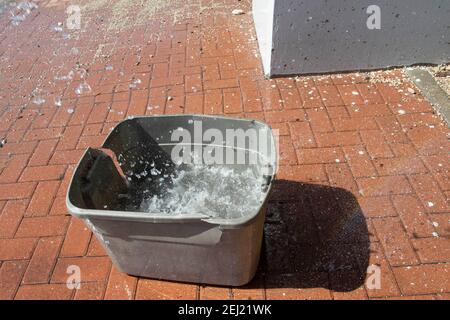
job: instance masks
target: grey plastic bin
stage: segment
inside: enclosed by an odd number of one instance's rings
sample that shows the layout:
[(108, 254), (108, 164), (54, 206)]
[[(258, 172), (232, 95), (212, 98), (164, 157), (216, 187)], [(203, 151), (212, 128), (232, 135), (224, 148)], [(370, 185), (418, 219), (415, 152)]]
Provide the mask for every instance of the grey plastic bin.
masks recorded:
[[(84, 220), (103, 245), (116, 267), (127, 274), (144, 277), (177, 281), (236, 286), (247, 284), (253, 277), (259, 261), (267, 199), (276, 170), (276, 145), (270, 128), (264, 123), (253, 120), (208, 116), (186, 115), (138, 117), (125, 120), (117, 125), (105, 140), (103, 148), (111, 150), (117, 157), (116, 164), (108, 154), (100, 149), (88, 148), (76, 168), (67, 194), (66, 203), (71, 214)], [(154, 161), (162, 173), (173, 172), (182, 164), (174, 163), (170, 157), (172, 148), (178, 143), (171, 141), (171, 133), (181, 127), (194, 135), (194, 125), (197, 121), (201, 121), (203, 129), (214, 128), (224, 133), (229, 129), (253, 129), (259, 132), (270, 132), (267, 136), (267, 149), (262, 154), (260, 150), (253, 150), (247, 140), (245, 154), (256, 153), (258, 162), (252, 169), (261, 177), (261, 187), (265, 194), (265, 199), (258, 210), (239, 218), (225, 219), (192, 212), (174, 216), (161, 213), (152, 213), (140, 212), (137, 205), (143, 196), (140, 185), (146, 177), (137, 177), (129, 173), (144, 169), (143, 159)], [(117, 161), (122, 172), (117, 169)], [(151, 192), (164, 192), (156, 189)]]

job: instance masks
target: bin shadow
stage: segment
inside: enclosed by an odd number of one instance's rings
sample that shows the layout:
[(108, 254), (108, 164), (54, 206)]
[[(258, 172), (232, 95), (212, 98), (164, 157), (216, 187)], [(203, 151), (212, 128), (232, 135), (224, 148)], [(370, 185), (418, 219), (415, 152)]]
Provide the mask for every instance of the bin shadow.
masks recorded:
[(261, 258), (255, 279), (249, 286), (259, 286), (264, 278), (265, 288), (313, 288), (320, 287), (342, 292), (355, 290), (364, 284), (369, 260), (370, 246), (369, 234), (365, 218), (355, 196), (350, 192), (341, 188), (283, 180), (275, 180), (269, 200), (264, 230), (264, 237)]

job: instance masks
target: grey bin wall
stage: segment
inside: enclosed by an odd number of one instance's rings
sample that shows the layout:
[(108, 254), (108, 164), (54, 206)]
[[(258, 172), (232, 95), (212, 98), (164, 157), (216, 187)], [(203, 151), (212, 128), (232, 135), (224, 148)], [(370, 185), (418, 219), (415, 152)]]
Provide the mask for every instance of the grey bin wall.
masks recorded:
[[(365, 70), (425, 63), (441, 64), (450, 61), (450, 0), (444, 0), (327, 0), (310, 0), (298, 1), (276, 0), (272, 1), (262, 0), (253, 0), (253, 11), (256, 30), (266, 76), (333, 72), (340, 71)], [(367, 27), (367, 21), (371, 14), (367, 13), (367, 8), (372, 5), (377, 5), (381, 10), (381, 28), (372, 30)]]

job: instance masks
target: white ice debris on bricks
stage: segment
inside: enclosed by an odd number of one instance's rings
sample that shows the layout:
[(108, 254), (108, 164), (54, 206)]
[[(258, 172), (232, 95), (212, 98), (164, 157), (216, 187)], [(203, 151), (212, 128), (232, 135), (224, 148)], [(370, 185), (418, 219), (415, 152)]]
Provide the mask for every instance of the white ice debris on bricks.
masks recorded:
[(85, 81), (82, 81), (75, 90), (75, 93), (78, 95), (80, 95), (91, 92), (92, 89), (91, 88), (89, 84)]
[(137, 87), (138, 85), (142, 83), (141, 79), (137, 78), (135, 78), (135, 80), (134, 78), (130, 84), (129, 83), (129, 88), (133, 89)]
[(233, 15), (241, 15), (245, 13), (242, 9), (234, 9), (232, 12)]
[(61, 107), (62, 105), (62, 101), (61, 97), (57, 97), (54, 99), (54, 103), (56, 107)]
[(407, 91), (411, 94), (415, 94), (416, 93), (414, 89), (409, 87), (408, 89), (407, 87)]
[[(176, 177), (172, 175), (170, 178), (171, 182), (171, 186), (162, 194), (157, 194), (150, 195), (142, 201), (140, 208), (141, 210), (150, 214), (158, 214), (177, 215), (198, 213), (213, 217), (230, 218), (239, 218), (258, 211), (264, 197), (261, 187), (262, 181), (255, 176), (251, 168), (241, 171), (235, 170), (231, 168), (215, 166), (193, 166), (188, 169), (180, 171)], [(156, 183), (167, 184), (167, 180), (161, 179), (160, 171), (153, 167), (150, 171), (151, 176), (150, 183)]]
[(75, 92), (77, 95), (81, 95), (85, 94), (90, 93), (92, 89), (86, 80), (86, 78), (88, 74), (86, 70), (82, 68), (79, 68), (77, 71), (77, 75), (80, 77), (81, 81), (77, 88), (76, 87)]
[(31, 95), (32, 97), (31, 101), (33, 103), (40, 106), (41, 105), (43, 105), (46, 101), (44, 97), (42, 97), (46, 94), (42, 89), (36, 88), (32, 91)]
[(12, 25), (17, 26), (21, 23), (31, 14), (32, 10), (37, 9), (38, 7), (37, 3), (26, 1), (21, 1), (15, 8), (15, 10), (11, 10), (10, 13), (11, 15), (10, 20), (12, 24)]
[(52, 25), (51, 29), (56, 32), (62, 32), (63, 30), (63, 24), (62, 22), (58, 22), (54, 25)]
[(67, 75), (57, 76), (54, 77), (55, 80), (60, 81), (67, 81), (72, 80), (74, 76), (74, 72), (71, 70)]

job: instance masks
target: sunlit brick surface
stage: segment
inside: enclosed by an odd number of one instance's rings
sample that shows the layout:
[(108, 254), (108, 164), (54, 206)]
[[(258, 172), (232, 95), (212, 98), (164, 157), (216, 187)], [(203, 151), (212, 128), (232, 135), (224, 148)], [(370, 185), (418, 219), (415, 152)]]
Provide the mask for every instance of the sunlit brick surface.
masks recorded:
[[(17, 25), (13, 24), (8, 9), (0, 17), (0, 138), (7, 140), (0, 152), (0, 299), (173, 299), (338, 299), (401, 298), (447, 299), (450, 292), (450, 227), (449, 130), (434, 113), (431, 106), (399, 70), (379, 72), (375, 76), (358, 73), (268, 80), (264, 78), (248, 0), (198, 1), (141, 1), (77, 1), (81, 8), (81, 30), (68, 30), (65, 11), (71, 1), (42, 1)], [(260, 265), (255, 279), (246, 287), (227, 288), (141, 279), (123, 274), (113, 267), (101, 245), (82, 222), (68, 215), (64, 198), (73, 169), (86, 146), (98, 147), (115, 124), (129, 116), (192, 113), (216, 114), (265, 120), (280, 133), (280, 168), (270, 201)], [(71, 264), (81, 267), (81, 290), (70, 290), (66, 287), (67, 269)], [(381, 288), (366, 287), (366, 269), (372, 265), (381, 268)], [(231, 15), (235, 8), (244, 9), (245, 15)]]

